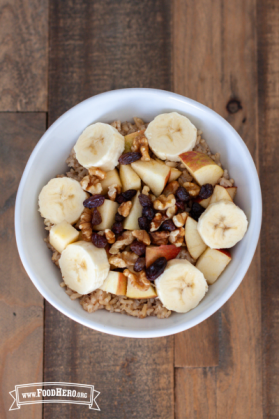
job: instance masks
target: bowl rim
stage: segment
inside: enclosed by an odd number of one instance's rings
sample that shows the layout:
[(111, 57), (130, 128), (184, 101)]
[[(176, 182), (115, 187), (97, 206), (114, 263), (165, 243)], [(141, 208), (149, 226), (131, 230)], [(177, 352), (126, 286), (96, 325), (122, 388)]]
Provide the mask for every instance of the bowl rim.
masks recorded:
[[(252, 157), (245, 143), (237, 132), (221, 115), (204, 105), (194, 100), (178, 94), (164, 90), (148, 88), (127, 88), (108, 91), (88, 98), (74, 106), (60, 116), (44, 133), (34, 148), (28, 160), (22, 175), (19, 185), (16, 198), (14, 220), (16, 241), (19, 255), (26, 272), (33, 283), (42, 296), (59, 311), (71, 319), (91, 329), (117, 336), (135, 338), (151, 338), (169, 336), (189, 329), (197, 325), (211, 316), (224, 305), (236, 290), (242, 281), (252, 261), (258, 242), (260, 234), (262, 219), (262, 200), (260, 184), (258, 174)], [(232, 133), (242, 149), (243, 153), (250, 162), (251, 174), (255, 181), (253, 192), (257, 207), (257, 214), (253, 234), (253, 239), (250, 244), (249, 253), (246, 258), (241, 263), (240, 269), (229, 285), (216, 302), (192, 319), (180, 324), (168, 326), (164, 329), (152, 330), (142, 330), (124, 329), (114, 326), (103, 326), (99, 324), (94, 324), (85, 318), (66, 307), (61, 306), (52, 300), (51, 296), (47, 295), (42, 288), (31, 267), (26, 260), (24, 246), (24, 241), (20, 229), (20, 213), (23, 191), (29, 171), (36, 158), (41, 145), (57, 126), (72, 113), (76, 112), (77, 109), (83, 107), (87, 102), (98, 101), (98, 99), (107, 96), (113, 97), (122, 94), (139, 94), (154, 94), (160, 96), (168, 96), (173, 99), (207, 112), (219, 120)]]

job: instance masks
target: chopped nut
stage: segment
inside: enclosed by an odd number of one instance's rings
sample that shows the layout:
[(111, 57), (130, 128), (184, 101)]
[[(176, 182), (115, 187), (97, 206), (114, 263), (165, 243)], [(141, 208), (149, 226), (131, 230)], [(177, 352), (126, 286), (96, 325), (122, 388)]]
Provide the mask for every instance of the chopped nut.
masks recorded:
[(171, 194), (175, 194), (180, 185), (179, 185), (178, 181), (173, 181), (169, 183), (164, 190), (163, 193), (165, 196), (169, 196)]
[(156, 213), (155, 216), (152, 221), (150, 227), (150, 232), (153, 232), (158, 230), (163, 222), (168, 218), (168, 217), (160, 213)]
[(121, 255), (122, 255), (122, 259), (125, 261), (128, 268), (131, 267), (133, 267), (138, 258), (138, 254), (137, 256), (136, 253), (129, 251), (123, 251)]
[(113, 244), (115, 241), (115, 235), (110, 229), (106, 229), (104, 232), (106, 238), (109, 244)]
[(137, 240), (142, 242), (146, 245), (150, 245), (150, 238), (148, 233), (144, 230), (135, 230), (132, 232), (133, 238), (134, 236)]
[(189, 262), (193, 264), (195, 263), (195, 259), (192, 258), (189, 253), (187, 249), (185, 248), (187, 247), (182, 247), (177, 257), (175, 258), (178, 259), (185, 259), (189, 261)]
[(166, 212), (166, 216), (169, 218), (171, 218), (176, 214), (178, 209), (176, 205), (173, 206), (168, 208)]
[(185, 235), (185, 229), (182, 227), (180, 227), (180, 228), (171, 232), (169, 236), (169, 242), (173, 244), (177, 247), (181, 247), (184, 241)]
[(152, 244), (159, 245), (166, 245), (168, 242), (168, 240), (170, 233), (166, 231), (162, 231), (160, 232), (154, 232), (150, 233), (151, 240)]
[(126, 269), (123, 273), (128, 279), (131, 283), (131, 285), (137, 288), (142, 291), (146, 291), (148, 290), (150, 286), (150, 282), (146, 277), (145, 271), (144, 270), (138, 273), (134, 273)]
[(147, 195), (149, 195), (150, 191), (150, 188), (146, 185), (145, 185), (142, 190), (142, 194)]
[(92, 218), (92, 212), (90, 209), (86, 208), (85, 207), (80, 217), (79, 224), (78, 222), (78, 227), (81, 231), (81, 236), (82, 240), (90, 242), (91, 241), (92, 233), (92, 226), (91, 222)]
[(115, 184), (108, 186), (108, 196), (110, 200), (115, 201), (117, 195), (121, 193), (121, 187), (119, 185)]
[(187, 170), (185, 170), (185, 166), (183, 165), (182, 173), (178, 179), (179, 184), (182, 186), (184, 185), (182, 184), (186, 182), (190, 182), (194, 179), (193, 178)]
[(97, 167), (90, 167), (88, 170), (90, 176), (94, 176), (101, 180), (105, 179), (106, 177), (106, 172), (103, 170)]
[(155, 200), (153, 204), (154, 208), (158, 210), (165, 210), (175, 205), (176, 201), (175, 196), (172, 194), (168, 195), (170, 196), (161, 195), (156, 199)]
[(120, 250), (122, 250), (133, 242), (134, 238), (131, 231), (125, 231), (110, 248), (109, 251), (110, 254), (114, 255), (118, 254)]
[(118, 268), (126, 268), (127, 266), (127, 265), (126, 261), (124, 261), (121, 254), (117, 254), (117, 255), (110, 256), (108, 260), (111, 266), (112, 265)]
[(146, 137), (142, 133), (135, 137), (135, 138), (133, 141), (133, 143), (131, 149), (132, 152), (136, 152), (140, 151), (142, 155), (141, 160), (144, 161), (150, 161), (149, 149), (148, 145), (148, 141)]
[(121, 121), (119, 120), (117, 120), (113, 122), (112, 121), (111, 126), (112, 126), (120, 132), (121, 130)]
[(84, 190), (89, 192), (92, 194), (100, 194), (102, 191), (102, 186), (99, 179), (98, 178), (94, 176), (86, 175), (80, 182), (81, 186)]
[(118, 211), (118, 213), (124, 217), (126, 217), (128, 216), (130, 212), (132, 207), (132, 202), (130, 201), (126, 201), (128, 202), (124, 202), (119, 206)]
[(183, 185), (183, 186), (187, 191), (191, 197), (195, 197), (199, 194), (201, 187), (194, 183), (190, 182), (185, 182)]
[(173, 216), (172, 220), (176, 227), (180, 227), (185, 226), (186, 220), (188, 216), (188, 213), (186, 212), (184, 212)]
[(141, 129), (145, 129), (145, 125), (143, 120), (141, 118), (135, 117), (133, 118), (136, 125), (138, 129), (143, 130)]

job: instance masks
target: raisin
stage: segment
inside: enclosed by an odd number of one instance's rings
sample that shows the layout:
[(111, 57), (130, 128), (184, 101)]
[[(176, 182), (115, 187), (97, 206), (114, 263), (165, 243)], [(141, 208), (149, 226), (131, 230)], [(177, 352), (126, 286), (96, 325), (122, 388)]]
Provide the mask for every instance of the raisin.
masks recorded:
[(167, 259), (164, 257), (160, 257), (151, 265), (146, 269), (146, 275), (148, 279), (152, 281), (159, 277), (164, 271), (166, 267), (167, 263)]
[(104, 201), (105, 201), (105, 197), (104, 196), (99, 194), (96, 194), (88, 198), (83, 202), (83, 206), (90, 209), (92, 208), (96, 208), (102, 205), (103, 205)]
[(173, 222), (172, 220), (167, 220), (163, 222), (160, 228), (164, 231), (173, 231), (177, 228), (176, 227)]
[(190, 200), (190, 196), (186, 189), (183, 187), (181, 186), (177, 189), (176, 194), (177, 198), (181, 201), (186, 202)]
[(210, 184), (206, 184), (201, 186), (201, 190), (200, 190), (198, 198), (205, 199), (209, 198), (213, 193), (213, 186)]
[(139, 257), (135, 263), (134, 266), (134, 271), (137, 272), (141, 272), (145, 267), (145, 258), (143, 257)]
[(120, 195), (117, 195), (116, 200), (117, 203), (121, 205), (124, 201), (125, 203), (125, 199), (123, 195), (122, 194), (118, 194)]
[(140, 242), (136, 240), (130, 245), (130, 249), (139, 256), (143, 256), (144, 255), (146, 250), (146, 245), (142, 242)]
[(112, 227), (111, 230), (116, 234), (118, 234), (122, 233), (123, 229), (123, 226), (121, 222), (115, 222)]
[(136, 195), (137, 191), (134, 189), (130, 189), (122, 193), (123, 198), (124, 196), (125, 201), (129, 201)]
[(185, 210), (185, 206), (184, 202), (180, 201), (181, 200), (176, 200), (176, 205), (178, 209), (179, 210), (185, 211), (183, 210)]
[(101, 235), (97, 233), (93, 233), (92, 236), (92, 243), (98, 248), (105, 248), (108, 242), (105, 236), (101, 236)]
[(151, 207), (153, 206), (151, 198), (147, 195), (143, 194), (139, 194), (139, 198), (140, 204), (144, 207)]
[(139, 152), (128, 152), (126, 153), (121, 155), (118, 160), (120, 164), (125, 165), (131, 164), (132, 163), (140, 159), (141, 159), (141, 153)]
[(198, 221), (198, 220), (201, 215), (205, 210), (201, 205), (196, 202), (193, 202), (192, 207), (189, 214), (194, 220)]
[(143, 206), (142, 215), (145, 217), (150, 221), (152, 221), (155, 215), (155, 212), (153, 208), (151, 207), (149, 207), (145, 206), (144, 208)]
[(120, 214), (117, 212), (115, 216), (115, 221), (118, 222), (122, 222), (123, 221), (125, 217)]
[(94, 208), (92, 218), (92, 225), (97, 225), (101, 224), (102, 220), (101, 214), (99, 212), (97, 208)]
[(147, 217), (142, 216), (144, 217), (139, 217), (138, 219), (138, 223), (141, 230), (149, 231), (150, 229), (150, 222), (147, 218)]

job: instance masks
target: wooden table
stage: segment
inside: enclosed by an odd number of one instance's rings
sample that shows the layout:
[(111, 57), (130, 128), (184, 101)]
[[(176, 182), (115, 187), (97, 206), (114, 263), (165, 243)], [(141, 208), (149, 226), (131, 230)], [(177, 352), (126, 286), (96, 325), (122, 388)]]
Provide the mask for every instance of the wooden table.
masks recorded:
[[(278, 183), (279, 121), (279, 2), (274, 0), (123, 0), (0, 0), (0, 226), (0, 269), (1, 277), (0, 300), (1, 329), (0, 352), (0, 374), (1, 382), (0, 417), (25, 419), (82, 418), (128, 419), (132, 418), (175, 419), (240, 419), (279, 418), (279, 318), (278, 314), (279, 286), (277, 265), (279, 249)], [(212, 317), (193, 329), (177, 335), (159, 339), (141, 340), (118, 338), (92, 331), (73, 322), (44, 301), (27, 276), (19, 260), (14, 237), (13, 216), (17, 187), (27, 159), (42, 134), (62, 113), (87, 97), (109, 90), (127, 87), (150, 87), (174, 91), (199, 101), (215, 110), (231, 123), (247, 144), (260, 173), (264, 205), (263, 224), (261, 242), (248, 273), (233, 297)], [(42, 381), (64, 381), (94, 384), (101, 393), (99, 400), (101, 412), (93, 412), (84, 406), (59, 404), (23, 406), (19, 411), (9, 412), (11, 401), (9, 393), (17, 384)]]

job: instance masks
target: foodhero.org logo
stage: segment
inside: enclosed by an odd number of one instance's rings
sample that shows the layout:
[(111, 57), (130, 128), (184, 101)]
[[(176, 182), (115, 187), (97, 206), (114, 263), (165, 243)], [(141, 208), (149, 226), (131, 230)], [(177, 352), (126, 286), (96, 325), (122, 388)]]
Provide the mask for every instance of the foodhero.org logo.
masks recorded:
[(14, 390), (8, 393), (14, 398), (12, 405), (9, 410), (14, 410), (19, 409), (23, 405), (43, 403), (66, 403), (88, 405), (90, 409), (101, 411), (96, 401), (97, 396), (101, 393), (94, 389), (94, 385), (86, 385), (74, 383), (54, 382), (45, 382), (43, 383), (35, 383), (19, 385), (16, 385)]

